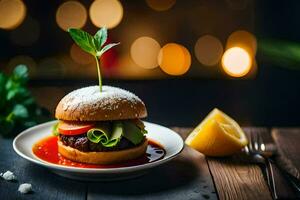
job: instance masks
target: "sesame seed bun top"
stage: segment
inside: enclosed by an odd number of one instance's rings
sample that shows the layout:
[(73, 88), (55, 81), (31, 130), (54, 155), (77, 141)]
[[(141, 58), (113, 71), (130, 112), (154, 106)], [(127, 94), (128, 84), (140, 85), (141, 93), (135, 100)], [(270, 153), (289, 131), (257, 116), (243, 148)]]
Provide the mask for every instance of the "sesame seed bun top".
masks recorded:
[(147, 111), (145, 105), (139, 97), (134, 94), (130, 92), (116, 87), (106, 86), (102, 86), (102, 92), (100, 93), (99, 86), (90, 86), (73, 91), (65, 96), (59, 103), (56, 109), (55, 116), (58, 120), (75, 121), (101, 121), (120, 120), (140, 118), (143, 118), (147, 116)]

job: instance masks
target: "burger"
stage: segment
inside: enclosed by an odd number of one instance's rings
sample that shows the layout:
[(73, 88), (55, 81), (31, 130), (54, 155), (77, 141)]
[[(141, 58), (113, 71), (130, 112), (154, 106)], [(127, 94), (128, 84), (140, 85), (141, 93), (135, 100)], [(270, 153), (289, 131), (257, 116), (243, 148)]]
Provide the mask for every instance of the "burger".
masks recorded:
[(94, 164), (115, 164), (137, 158), (145, 154), (147, 148), (148, 142), (145, 135), (147, 132), (143, 123), (140, 119), (147, 116), (147, 111), (145, 105), (141, 99), (134, 94), (125, 90), (119, 88), (108, 86), (102, 86), (102, 91), (101, 93), (98, 86), (91, 86), (76, 90), (66, 95), (58, 104), (55, 113), (55, 117), (59, 120), (54, 128), (54, 132), (58, 137), (58, 152), (64, 157), (70, 160), (83, 163)]

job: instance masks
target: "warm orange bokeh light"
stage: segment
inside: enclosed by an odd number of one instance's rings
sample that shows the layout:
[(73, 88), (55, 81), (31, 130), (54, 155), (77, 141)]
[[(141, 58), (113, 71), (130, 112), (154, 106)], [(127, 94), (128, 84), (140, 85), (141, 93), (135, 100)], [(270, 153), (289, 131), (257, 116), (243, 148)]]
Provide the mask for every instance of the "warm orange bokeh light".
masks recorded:
[(91, 55), (84, 51), (74, 43), (71, 47), (70, 51), (70, 55), (73, 60), (77, 63), (82, 65), (86, 65), (91, 63), (95, 60), (94, 59)]
[(1, 0), (0, 3), (0, 11), (1, 15), (0, 20), (0, 28), (5, 29), (14, 29), (20, 25), (23, 21), (25, 19), (26, 13), (26, 7), (22, 0)]
[(158, 63), (157, 58), (161, 47), (157, 41), (150, 37), (140, 37), (134, 41), (131, 47), (131, 57), (134, 62), (139, 66), (148, 69), (152, 69), (158, 66)]
[(162, 48), (159, 53), (158, 60), (158, 62), (162, 70), (166, 73), (172, 75), (181, 75), (187, 72), (191, 64), (191, 56), (189, 52), (184, 46), (174, 43), (169, 43), (162, 47)]
[(160, 11), (164, 11), (170, 9), (176, 2), (176, 0), (146, 0), (146, 2), (150, 8), (151, 7), (153, 10)]
[(154, 78), (162, 78), (166, 76), (159, 68), (155, 68), (151, 70), (143, 68), (139, 66), (134, 62), (129, 54), (122, 54), (124, 55), (120, 56), (119, 65), (121, 67), (116, 67), (114, 73), (113, 77), (115, 77), (123, 79), (137, 79), (142, 80)]
[(255, 36), (251, 33), (247, 31), (241, 30), (239, 30), (232, 33), (231, 34), (228, 38), (227, 40), (226, 49), (227, 49), (238, 46), (246, 50), (250, 55), (250, 57), (254, 58), (257, 50), (257, 41)]
[(212, 66), (217, 64), (221, 58), (223, 53), (223, 48), (222, 44), (219, 39), (213, 36), (209, 35), (205, 35), (201, 37), (197, 40), (197, 41), (194, 49), (196, 57), (199, 61), (199, 62), (203, 64), (203, 65)]
[(64, 30), (66, 31), (69, 28), (82, 28), (85, 24), (87, 20), (87, 11), (83, 5), (80, 2), (76, 1), (68, 1), (60, 5), (56, 13), (56, 21), (59, 27)]
[(225, 72), (229, 75), (235, 77), (240, 77), (244, 76), (250, 71), (252, 63), (251, 58), (248, 52), (242, 48), (238, 47), (234, 47), (225, 51), (225, 52), (222, 58), (222, 66)]
[(98, 27), (102, 27), (113, 28), (117, 26), (121, 21), (123, 16), (123, 7), (120, 1), (116, 0), (96, 0), (91, 4), (89, 12), (90, 14), (90, 18), (93, 24)]

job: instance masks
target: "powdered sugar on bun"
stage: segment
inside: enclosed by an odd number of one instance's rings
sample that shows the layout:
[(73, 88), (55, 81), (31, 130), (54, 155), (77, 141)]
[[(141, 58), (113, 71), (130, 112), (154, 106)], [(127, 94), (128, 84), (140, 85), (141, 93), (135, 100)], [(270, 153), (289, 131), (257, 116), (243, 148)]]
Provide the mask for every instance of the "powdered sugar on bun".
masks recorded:
[(147, 112), (144, 104), (139, 97), (134, 94), (130, 92), (117, 87), (105, 86), (102, 87), (102, 92), (100, 93), (99, 86), (92, 86), (78, 89), (66, 95), (59, 103), (56, 109), (55, 117), (62, 120), (79, 121), (101, 121), (110, 120), (127, 119), (142, 118), (147, 116)]

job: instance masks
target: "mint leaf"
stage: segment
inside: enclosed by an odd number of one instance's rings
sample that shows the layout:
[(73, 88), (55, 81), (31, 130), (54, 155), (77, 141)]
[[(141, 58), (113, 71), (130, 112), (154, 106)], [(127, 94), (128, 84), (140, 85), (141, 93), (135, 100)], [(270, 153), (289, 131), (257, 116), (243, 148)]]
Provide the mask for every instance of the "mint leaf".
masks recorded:
[(79, 47), (88, 53), (92, 54), (94, 57), (96, 54), (97, 49), (95, 44), (94, 37), (88, 33), (82, 30), (78, 29), (71, 28), (67, 30), (70, 34), (72, 38)]
[(28, 79), (28, 71), (26, 65), (18, 65), (10, 76), (6, 76), (6, 75), (0, 72), (0, 126), (1, 128), (0, 135), (8, 137), (9, 136), (13, 136), (18, 133), (25, 128), (35, 125), (39, 123), (44, 122), (49, 120), (50, 113), (39, 107), (36, 103), (30, 92), (26, 87), (26, 83)]
[(27, 79), (28, 77), (28, 70), (26, 66), (21, 64), (19, 65), (14, 69), (13, 74), (16, 79)]
[(14, 90), (10, 90), (7, 94), (6, 98), (8, 101), (14, 98), (18, 92), (18, 89), (12, 89)]
[(13, 111), (14, 116), (18, 117), (19, 118), (27, 118), (28, 116), (28, 111), (26, 107), (20, 104), (18, 104), (14, 106)]
[[(12, 87), (8, 92), (6, 98), (9, 101), (15, 98), (21, 99), (26, 99), (24, 100), (25, 102), (27, 97), (28, 98), (30, 96), (30, 92), (26, 89), (22, 87)], [(24, 104), (23, 102), (22, 104)]]
[(105, 43), (107, 39), (107, 28), (103, 27), (93, 36), (83, 30), (71, 28), (69, 29), (68, 30), (72, 38), (79, 47), (85, 51), (93, 55), (95, 59), (96, 63), (98, 76), (99, 86), (100, 92), (102, 92), (102, 83), (101, 72), (98, 58), (99, 59), (102, 55), (104, 53), (108, 50), (114, 46), (118, 45), (119, 43), (108, 44), (102, 48), (102, 47)]
[(104, 45), (107, 40), (107, 29), (104, 27), (99, 30), (97, 32), (94, 36), (96, 48), (97, 48), (97, 51), (100, 51), (102, 46)]
[(110, 44), (109, 44), (105, 46), (99, 51), (98, 50), (96, 56), (97, 54), (97, 57), (103, 56), (102, 55), (111, 48), (115, 46), (121, 44), (119, 43), (112, 43)]

